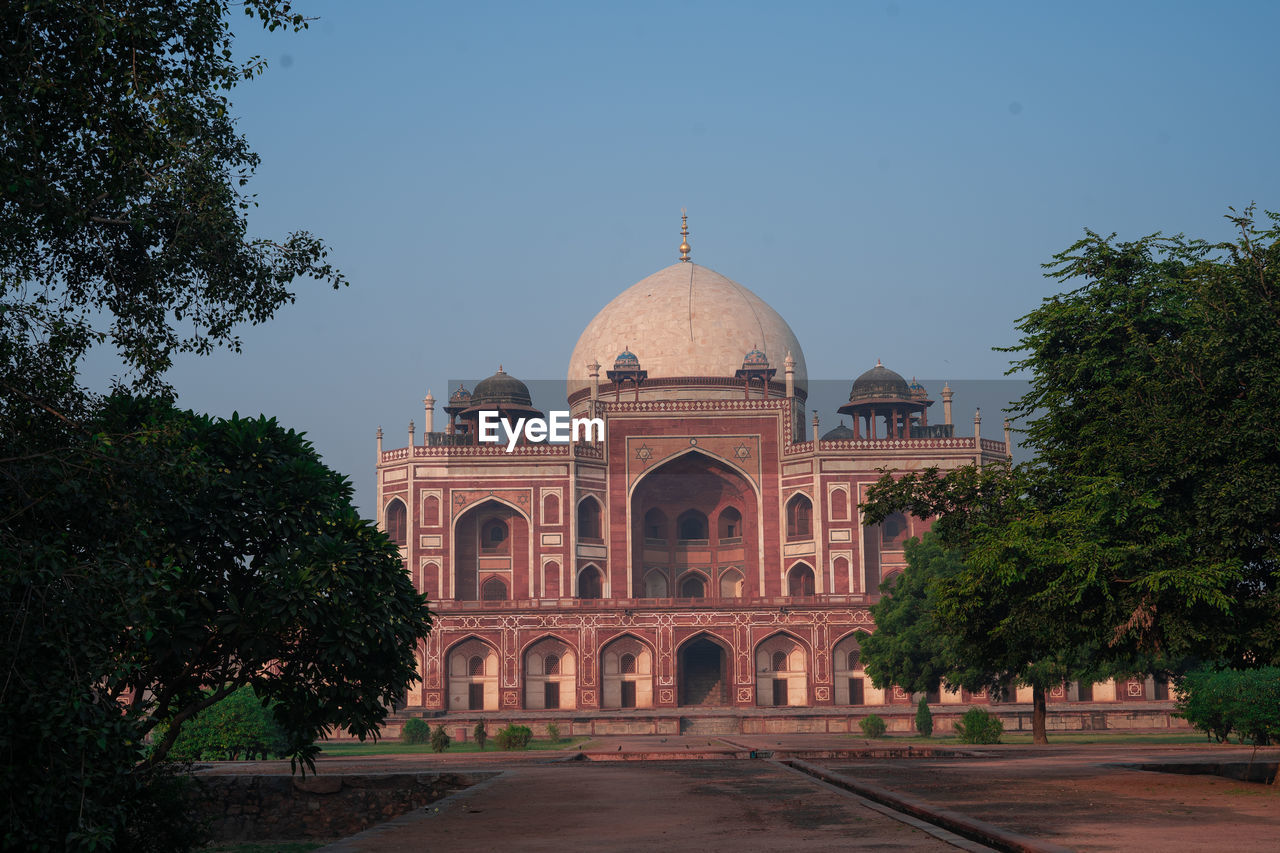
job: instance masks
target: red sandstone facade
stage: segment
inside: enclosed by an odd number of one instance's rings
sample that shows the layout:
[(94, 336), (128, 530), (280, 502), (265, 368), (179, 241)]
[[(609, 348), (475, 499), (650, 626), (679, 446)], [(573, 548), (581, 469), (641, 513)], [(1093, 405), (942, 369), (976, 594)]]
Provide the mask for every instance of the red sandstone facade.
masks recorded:
[[(686, 706), (841, 706), (909, 703), (910, 695), (874, 689), (859, 663), (858, 638), (874, 628), (868, 609), (882, 582), (903, 569), (903, 543), (928, 525), (899, 515), (878, 526), (863, 526), (857, 506), (884, 466), (899, 470), (995, 463), (1007, 459), (1008, 442), (953, 435), (949, 389), (943, 389), (944, 423), (929, 426), (927, 392), (879, 365), (858, 379), (841, 413), (853, 416), (854, 427), (834, 429), (821, 439), (806, 434), (803, 354), (785, 322), (741, 286), (693, 264), (677, 264), (642, 281), (610, 304), (584, 333), (570, 367), (569, 409), (605, 421), (603, 443), (478, 444), (475, 434), (476, 413), (489, 407), (514, 418), (534, 412), (525, 386), (503, 372), (450, 399), (448, 429), (433, 432), (434, 402), (428, 397), (424, 443), (383, 451), (380, 431), (377, 470), (379, 521), (401, 544), (407, 570), (439, 616), (419, 655), (422, 680), (405, 699), (408, 712), (658, 709)], [(1090, 698), (1151, 698), (1151, 685), (1136, 680)], [(1084, 698), (1088, 687), (1057, 690), (1054, 699)], [(615, 367), (602, 377), (594, 348)], [(775, 355), (783, 355), (783, 381), (776, 381)], [(942, 702), (982, 699), (965, 695), (937, 697)]]

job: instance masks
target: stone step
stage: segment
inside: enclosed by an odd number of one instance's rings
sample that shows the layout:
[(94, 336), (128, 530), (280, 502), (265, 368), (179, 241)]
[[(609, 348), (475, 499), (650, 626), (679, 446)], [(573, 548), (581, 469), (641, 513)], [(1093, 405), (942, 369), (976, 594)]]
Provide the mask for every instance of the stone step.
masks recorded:
[(682, 717), (680, 727), (681, 734), (698, 735), (728, 735), (741, 733), (741, 723), (738, 717)]

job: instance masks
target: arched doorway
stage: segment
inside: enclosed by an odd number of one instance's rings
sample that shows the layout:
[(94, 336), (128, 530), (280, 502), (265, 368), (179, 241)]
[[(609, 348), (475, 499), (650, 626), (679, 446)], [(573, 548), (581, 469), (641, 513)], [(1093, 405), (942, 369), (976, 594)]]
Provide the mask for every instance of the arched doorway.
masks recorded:
[(680, 646), (678, 658), (679, 705), (684, 706), (723, 706), (729, 704), (729, 690), (730, 676), (727, 649), (704, 634)]
[(498, 657), (495, 647), (473, 636), (453, 647), (446, 656), (448, 680), (448, 708), (454, 711), (498, 710)]
[(756, 650), (756, 692), (757, 704), (761, 706), (800, 706), (808, 704), (808, 661), (805, 647), (793, 637), (787, 634), (777, 634), (760, 643)]
[(652, 683), (653, 655), (649, 646), (633, 636), (625, 635), (605, 645), (600, 656), (603, 680), (602, 708), (650, 708), (653, 704), (653, 688)]
[(525, 708), (534, 710), (553, 709), (573, 709), (576, 705), (575, 683), (576, 659), (573, 649), (557, 637), (546, 637), (532, 644), (525, 652), (523, 669), (525, 685)]

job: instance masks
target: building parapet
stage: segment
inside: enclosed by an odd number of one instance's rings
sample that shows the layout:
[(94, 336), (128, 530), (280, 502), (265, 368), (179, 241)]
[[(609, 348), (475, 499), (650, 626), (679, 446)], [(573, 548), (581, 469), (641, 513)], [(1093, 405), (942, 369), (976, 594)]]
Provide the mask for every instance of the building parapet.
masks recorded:
[(535, 611), (543, 610), (638, 611), (704, 609), (712, 605), (718, 610), (758, 610), (762, 608), (776, 609), (783, 613), (793, 610), (825, 609), (835, 605), (866, 607), (878, 599), (878, 595), (825, 594), (810, 596), (774, 596), (728, 599), (649, 598), (638, 599), (628, 598), (590, 599), (575, 598), (519, 599), (502, 601), (462, 600), (438, 600), (429, 602), (430, 609), (441, 614), (484, 612)]

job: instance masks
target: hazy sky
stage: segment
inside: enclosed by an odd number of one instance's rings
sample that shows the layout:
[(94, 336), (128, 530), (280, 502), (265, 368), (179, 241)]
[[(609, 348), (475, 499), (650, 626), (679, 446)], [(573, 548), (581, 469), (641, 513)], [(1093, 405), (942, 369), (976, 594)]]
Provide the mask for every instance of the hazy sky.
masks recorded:
[[(928, 380), (995, 379), (1005, 371), (1016, 320), (1055, 290), (1039, 266), (1090, 229), (1131, 239), (1155, 231), (1226, 239), (1228, 205), (1280, 208), (1280, 171), (1275, 164), (1280, 115), (1275, 50), (1280, 4), (1271, 2), (843, 3), (364, 3), (302, 0), (294, 5), (320, 18), (304, 34), (267, 34), (236, 18), (242, 54), (266, 57), (270, 71), (233, 93), (240, 127), (264, 162), (250, 188), (259, 195), (250, 230), (263, 237), (306, 228), (327, 240), (352, 287), (338, 292), (302, 281), (297, 302), (264, 326), (243, 330), (244, 352), (182, 361), (171, 375), (185, 406), (221, 415), (266, 412), (309, 434), (329, 464), (353, 478), (363, 512), (373, 514), (374, 431), (383, 425), (387, 448), (404, 446), (410, 418), (422, 429), (422, 396), (446, 397), (450, 380), (483, 378), (498, 367), (527, 380), (561, 380), (579, 332), (616, 293), (677, 259), (680, 207), (688, 207), (694, 260), (744, 284), (779, 311), (802, 341), (812, 379), (847, 382), (876, 363)], [(957, 394), (957, 421), (968, 423), (973, 403)], [(983, 435), (996, 438), (999, 415), (992, 411)], [(824, 409), (823, 430), (837, 420)]]

